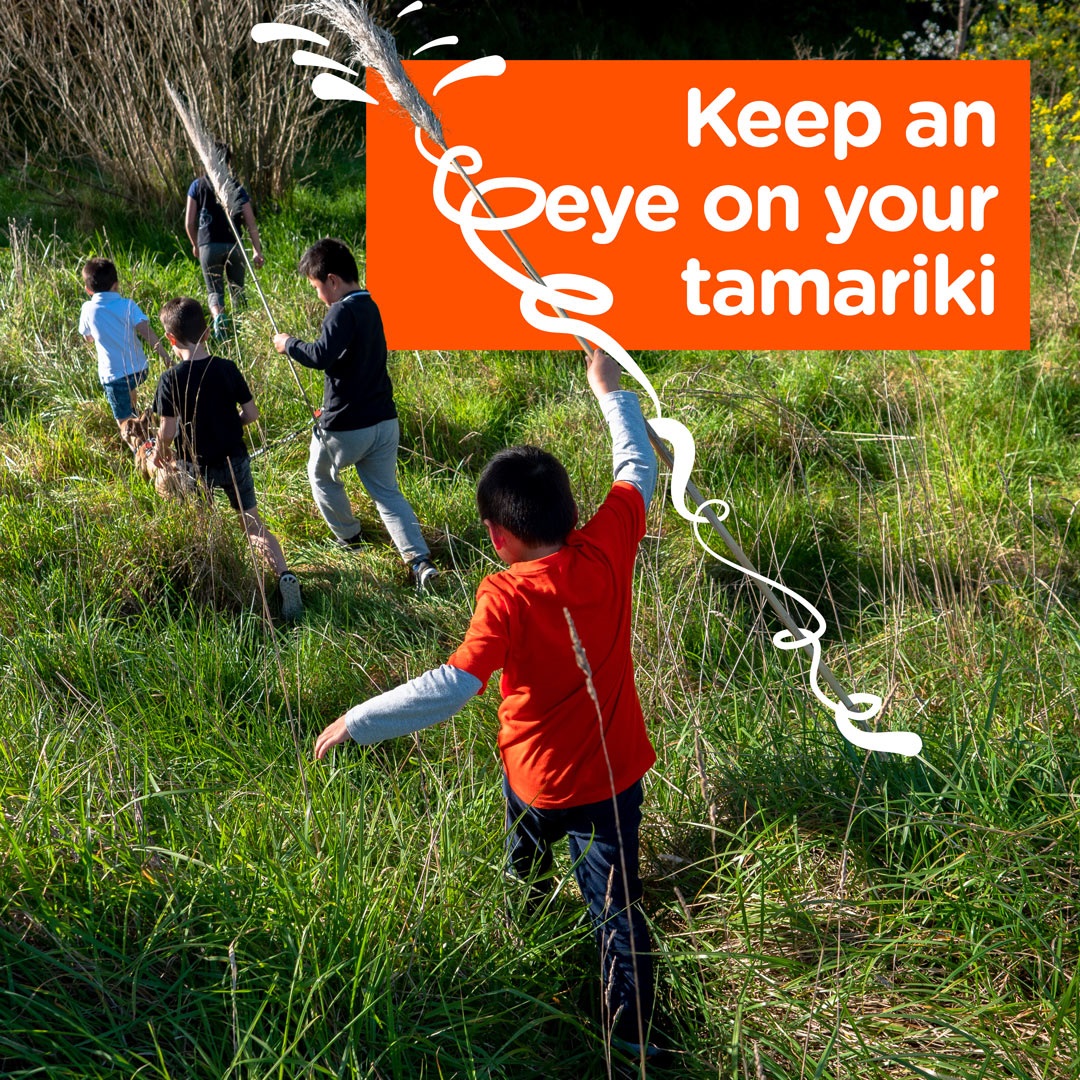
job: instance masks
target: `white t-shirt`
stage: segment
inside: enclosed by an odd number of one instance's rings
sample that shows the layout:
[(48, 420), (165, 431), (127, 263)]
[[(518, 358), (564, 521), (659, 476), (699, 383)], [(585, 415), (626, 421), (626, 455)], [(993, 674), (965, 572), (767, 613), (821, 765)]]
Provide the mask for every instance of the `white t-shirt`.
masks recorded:
[(149, 319), (136, 303), (113, 290), (96, 292), (82, 305), (79, 324), (79, 333), (92, 335), (96, 345), (99, 379), (103, 384), (148, 369), (147, 357), (135, 332), (135, 327)]

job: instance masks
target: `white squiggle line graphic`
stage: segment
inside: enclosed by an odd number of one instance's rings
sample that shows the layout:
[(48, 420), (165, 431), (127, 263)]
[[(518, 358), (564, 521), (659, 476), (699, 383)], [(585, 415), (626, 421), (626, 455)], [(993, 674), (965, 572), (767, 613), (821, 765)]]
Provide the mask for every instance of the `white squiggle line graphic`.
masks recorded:
[[(581, 319), (540, 312), (539, 305), (593, 318), (609, 311), (614, 295), (604, 283), (579, 273), (544, 274), (542, 284), (507, 264), (486, 246), (479, 233), (495, 231), (508, 232), (537, 219), (543, 212), (547, 195), (538, 183), (524, 178), (502, 177), (482, 181), (466, 193), (459, 208), (450, 204), (445, 191), (447, 177), (459, 167), (469, 175), (481, 171), (482, 157), (473, 147), (458, 145), (436, 156), (424, 147), (419, 127), (414, 130), (418, 152), (437, 167), (432, 192), (438, 211), (457, 226), (472, 253), (497, 276), (521, 292), (520, 309), (525, 322), (544, 333), (579, 335), (608, 352), (642, 386), (657, 413), (648, 422), (655, 433), (672, 446), (674, 459), (671, 483), (671, 499), (681, 517), (692, 524), (697, 543), (712, 557), (790, 598), (811, 616), (815, 628), (799, 627), (800, 635), (786, 629), (773, 634), (772, 643), (781, 650), (810, 649), (812, 654), (809, 678), (812, 691), (820, 703), (832, 712), (838, 730), (851, 744), (870, 751), (916, 756), (922, 751), (922, 738), (915, 732), (864, 732), (851, 723), (869, 721), (882, 709), (882, 698), (865, 692), (847, 695), (852, 705), (866, 706), (857, 710), (830, 698), (822, 689), (818, 678), (826, 621), (816, 607), (791, 588), (724, 557), (712, 549), (701, 536), (701, 525), (710, 521), (701, 511), (711, 507), (722, 522), (731, 510), (723, 499), (706, 500), (695, 512), (687, 506), (686, 495), (695, 456), (695, 443), (691, 432), (675, 418), (664, 417), (655, 387), (623, 347), (605, 331)], [(526, 209), (502, 217), (476, 216), (473, 212), (487, 192), (509, 189), (527, 192), (533, 199)]]
[(498, 55), (490, 55), (466, 63), (456, 68), (439, 81), (433, 91), (432, 96), (437, 96), (440, 91), (447, 86), (464, 79), (481, 76), (500, 76), (505, 72), (506, 66), (504, 58)]
[(459, 43), (459, 39), (455, 34), (435, 39), (434, 39), (417, 48), (414, 52), (414, 56), (433, 48), (445, 45), (455, 45)]
[[(879, 713), (883, 703), (879, 696), (865, 693), (846, 694), (826, 667), (829, 684), (851, 705), (865, 705), (861, 711), (825, 695), (817, 677), (823, 665), (821, 639), (827, 626), (824, 617), (810, 602), (783, 584), (759, 573), (748, 564), (733, 562), (714, 551), (701, 536), (700, 525), (711, 523), (738, 558), (746, 558), (722, 524), (731, 509), (722, 499), (704, 500), (694, 487), (695, 512), (686, 505), (696, 448), (692, 434), (680, 421), (663, 417), (659, 398), (649, 379), (615, 339), (591, 323), (570, 317), (566, 312), (591, 316), (606, 314), (614, 300), (610, 289), (599, 280), (573, 273), (538, 275), (508, 233), (536, 219), (544, 212), (546, 193), (540, 185), (524, 178), (492, 178), (471, 186), (459, 208), (452, 207), (445, 195), (446, 178), (452, 170), (469, 176), (483, 168), (480, 153), (469, 146), (450, 147), (437, 157), (424, 147), (420, 125), (413, 132), (418, 153), (437, 168), (432, 193), (439, 212), (457, 226), (472, 253), (497, 276), (521, 292), (520, 309), (525, 322), (544, 333), (569, 334), (605, 349), (647, 393), (657, 414), (649, 423), (651, 434), (672, 445), (671, 499), (680, 516), (691, 523), (697, 543), (712, 557), (758, 581), (765, 596), (788, 628), (773, 635), (772, 642), (779, 650), (811, 649), (810, 688), (820, 703), (832, 712), (839, 732), (851, 743), (866, 750), (916, 756), (922, 751), (922, 739), (914, 732), (864, 732), (851, 722), (866, 722)], [(325, 71), (312, 81), (312, 89), (320, 98), (379, 102), (353, 84)], [(459, 66), (437, 84), (433, 96), (446, 86), (469, 77), (504, 74), (506, 66), (502, 56), (490, 56)], [(518, 189), (532, 194), (532, 205), (511, 216), (496, 216), (482, 197), (487, 191)], [(522, 274), (489, 251), (478, 234), (492, 230), (503, 233), (533, 277)], [(292, 37), (327, 44), (326, 40), (302, 28), (278, 24), (258, 24), (250, 33), (256, 42)], [(770, 589), (788, 596), (813, 617), (817, 629), (800, 628)], [(413, 119), (430, 108), (416, 93), (419, 102), (408, 108)], [(472, 210), (482, 204), (487, 217), (476, 217)], [(417, 2), (400, 12), (402, 16), (423, 6)], [(541, 303), (556, 313), (548, 315), (538, 310)], [(399, 80), (412, 87), (403, 70)], [(440, 135), (432, 135), (440, 146), (446, 145)]]

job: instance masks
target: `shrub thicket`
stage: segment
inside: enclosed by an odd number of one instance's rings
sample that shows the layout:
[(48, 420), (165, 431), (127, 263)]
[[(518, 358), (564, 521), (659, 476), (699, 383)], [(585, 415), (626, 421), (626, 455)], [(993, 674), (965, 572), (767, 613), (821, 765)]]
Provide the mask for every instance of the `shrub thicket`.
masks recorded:
[(1080, 7), (1066, 0), (1049, 3), (1000, 3), (972, 27), (969, 57), (988, 59), (1023, 59), (1031, 62), (1032, 200), (1053, 225), (1060, 217), (1074, 226), (1080, 224), (1080, 41)]
[(164, 89), (166, 79), (186, 90), (215, 136), (234, 146), (234, 166), (257, 197), (279, 193), (289, 181), (298, 151), (316, 139), (315, 122), (323, 110), (288, 60), (293, 44), (255, 44), (249, 33), (255, 23), (274, 20), (280, 6), (268, 0), (146, 0), (135, 5), (126, 0), (59, 0), (46, 4), (19, 0), (0, 6), (0, 113), (6, 120), (5, 142), (41, 165), (87, 163), (102, 183), (136, 201), (161, 203), (173, 199), (191, 173), (192, 153)]

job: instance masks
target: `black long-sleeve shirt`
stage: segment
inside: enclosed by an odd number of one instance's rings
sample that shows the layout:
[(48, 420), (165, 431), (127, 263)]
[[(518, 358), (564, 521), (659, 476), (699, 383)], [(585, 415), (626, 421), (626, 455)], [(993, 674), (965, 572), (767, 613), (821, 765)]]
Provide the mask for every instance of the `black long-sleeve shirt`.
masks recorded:
[(366, 290), (358, 290), (331, 305), (324, 319), (318, 340), (309, 344), (291, 336), (287, 341), (286, 353), (299, 364), (324, 372), (324, 393), (320, 423), (326, 430), (348, 431), (371, 426), (397, 416), (387, 364), (387, 346), (378, 307)]

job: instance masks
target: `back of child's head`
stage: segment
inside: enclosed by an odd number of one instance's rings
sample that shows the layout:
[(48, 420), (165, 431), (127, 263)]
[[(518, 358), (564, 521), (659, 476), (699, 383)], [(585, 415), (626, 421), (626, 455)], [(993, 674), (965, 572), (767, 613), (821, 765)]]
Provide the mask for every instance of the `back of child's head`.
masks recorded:
[(85, 287), (93, 293), (108, 291), (117, 283), (118, 279), (117, 269), (111, 260), (99, 257), (88, 259), (82, 269), (82, 275)]
[(195, 346), (203, 337), (208, 329), (205, 313), (200, 302), (194, 298), (182, 296), (167, 301), (163, 306), (160, 313), (161, 323), (167, 335), (180, 346)]
[(503, 449), (494, 455), (485, 468), (478, 482), (476, 498), (481, 518), (497, 524), (525, 544), (536, 546), (562, 543), (576, 524), (577, 510), (571, 491), (569, 478), (563, 465), (551, 454), (537, 447), (523, 445)]
[(232, 153), (229, 145), (221, 141), (214, 142), (214, 151), (224, 163), (228, 167), (231, 163)]
[(359, 282), (359, 272), (356, 262), (350, 250), (342, 241), (331, 238), (323, 238), (310, 246), (300, 259), (298, 270), (303, 276), (325, 282), (330, 274), (334, 274), (344, 282)]

